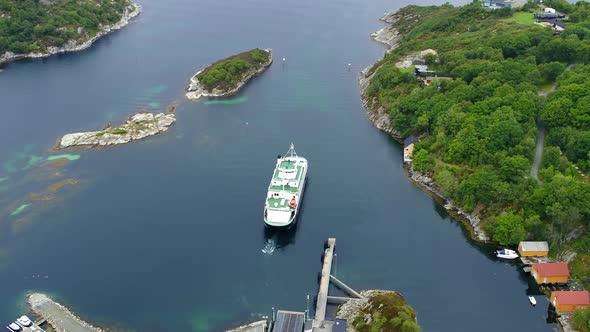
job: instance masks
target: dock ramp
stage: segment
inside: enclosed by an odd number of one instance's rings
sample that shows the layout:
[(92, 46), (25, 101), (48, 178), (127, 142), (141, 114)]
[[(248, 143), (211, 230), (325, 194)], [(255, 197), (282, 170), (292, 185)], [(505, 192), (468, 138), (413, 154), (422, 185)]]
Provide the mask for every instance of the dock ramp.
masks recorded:
[(302, 332), (304, 326), (305, 320), (305, 316), (303, 312), (297, 312), (291, 311), (279, 310), (277, 313), (274, 325), (273, 332)]

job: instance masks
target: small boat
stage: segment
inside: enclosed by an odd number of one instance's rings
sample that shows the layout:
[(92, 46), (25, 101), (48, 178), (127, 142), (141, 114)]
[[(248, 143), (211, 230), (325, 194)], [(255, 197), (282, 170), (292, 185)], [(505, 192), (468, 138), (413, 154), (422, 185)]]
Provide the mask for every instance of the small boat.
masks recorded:
[(24, 327), (28, 327), (32, 325), (32, 321), (25, 315), (24, 315), (17, 319), (17, 323), (18, 323)]
[(528, 296), (530, 303), (534, 306), (535, 306), (537, 302), (536, 303), (536, 299), (532, 296)]
[(13, 322), (14, 323), (9, 324), (7, 327), (9, 331), (15, 331), (13, 332), (21, 331), (21, 327), (17, 324)]
[(513, 250), (507, 249), (502, 249), (497, 251), (496, 252), (496, 257), (504, 259), (515, 259), (519, 257), (517, 253)]
[(277, 156), (275, 169), (268, 190), (264, 211), (264, 221), (267, 226), (274, 227), (281, 227), (286, 228), (292, 226), (295, 222), (302, 201), (308, 167), (308, 164), (306, 159), (296, 154), (293, 143), (290, 148), (284, 156)]

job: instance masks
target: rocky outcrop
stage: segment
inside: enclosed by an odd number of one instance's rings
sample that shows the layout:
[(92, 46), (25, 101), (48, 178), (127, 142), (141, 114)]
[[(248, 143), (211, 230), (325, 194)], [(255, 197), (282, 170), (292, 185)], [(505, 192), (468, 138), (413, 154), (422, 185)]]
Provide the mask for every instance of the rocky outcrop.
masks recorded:
[(475, 238), (480, 241), (485, 242), (490, 240), (481, 226), (481, 220), (477, 214), (473, 213), (469, 213), (460, 208), (455, 206), (451, 200), (446, 198), (440, 191), (435, 188), (435, 183), (433, 179), (419, 172), (413, 170), (410, 162), (409, 172), (411, 179), (417, 184), (426, 190), (439, 197), (444, 201), (444, 208), (452, 213), (468, 222), (471, 227), (472, 227)]
[(176, 120), (175, 114), (169, 113), (160, 113), (155, 115), (147, 112), (139, 112), (129, 117), (124, 124), (114, 129), (109, 125), (100, 131), (74, 133), (65, 135), (58, 142), (56, 149), (61, 149), (73, 147), (103, 147), (128, 143), (132, 141), (141, 139), (158, 134), (167, 130)]
[(415, 320), (415, 313), (411, 307), (406, 302), (401, 293), (393, 291), (379, 290), (367, 290), (360, 293), (362, 297), (350, 299), (339, 307), (336, 314), (336, 318), (347, 320), (347, 332), (356, 332), (355, 325), (361, 317), (364, 321), (363, 325), (365, 330), (369, 330), (373, 328), (371, 325), (376, 317), (386, 317), (386, 321), (398, 317), (398, 312), (405, 309)]
[(16, 54), (12, 52), (6, 52), (0, 56), (0, 65), (9, 62), (29, 58), (42, 58), (61, 53), (81, 51), (88, 48), (98, 39), (110, 33), (125, 27), (130, 21), (141, 13), (141, 5), (131, 2), (130, 4), (125, 10), (120, 20), (116, 23), (111, 25), (99, 26), (99, 31), (95, 36), (83, 42), (76, 40), (70, 40), (60, 47), (48, 47), (47, 52), (43, 53)]
[(199, 81), (197, 77), (199, 74), (217, 63), (214, 63), (207, 66), (191, 77), (188, 87), (186, 89), (186, 97), (190, 100), (197, 100), (202, 97), (228, 97), (235, 94), (247, 83), (254, 77), (261, 74), (263, 72), (271, 65), (273, 61), (271, 49), (264, 49), (264, 51), (268, 52), (269, 57), (267, 62), (265, 63), (258, 69), (254, 68), (249, 69), (235, 87), (229, 90), (214, 89), (211, 91), (207, 90)]
[[(372, 107), (372, 105), (376, 104), (375, 100), (370, 100), (366, 94), (366, 90), (368, 87), (373, 76), (380, 66), (379, 64), (382, 59), (380, 59), (376, 64), (368, 67), (361, 71), (358, 80), (361, 92), (362, 101), (367, 113), (367, 117), (372, 124), (377, 128), (389, 134), (398, 139), (402, 139), (400, 133), (392, 125), (388, 111), (382, 107)], [(400, 38), (399, 32), (395, 29), (393, 25), (396, 22), (395, 17), (396, 11), (387, 14), (381, 18), (382, 21), (389, 24), (389, 26), (371, 34), (372, 39), (378, 42), (385, 44), (388, 52), (394, 49), (398, 46)]]

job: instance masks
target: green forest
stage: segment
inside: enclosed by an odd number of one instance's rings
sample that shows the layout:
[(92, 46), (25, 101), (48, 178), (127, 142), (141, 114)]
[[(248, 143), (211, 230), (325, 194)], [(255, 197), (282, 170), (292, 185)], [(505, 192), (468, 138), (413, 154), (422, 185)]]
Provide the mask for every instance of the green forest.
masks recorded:
[(215, 63), (202, 72), (197, 75), (197, 79), (206, 89), (210, 91), (217, 88), (224, 90), (229, 90), (235, 87), (244, 76), (249, 69), (253, 68), (258, 69), (266, 63), (267, 63), (271, 54), (258, 48), (257, 48), (236, 55), (219, 61)]
[[(456, 8), (450, 5), (428, 7), (408, 6), (397, 13), (395, 26), (402, 35), (400, 45), (370, 70), (374, 75), (365, 94), (371, 108), (383, 107), (389, 110), (393, 126), (400, 131), (403, 138), (413, 135), (419, 138), (413, 157), (413, 169), (429, 175), (435, 180), (437, 189), (459, 206), (482, 217), (486, 231), (501, 245), (515, 245), (524, 239), (549, 241), (553, 256), (572, 250), (578, 254), (570, 265), (574, 278), (590, 286), (590, 236), (588, 232), (590, 215), (590, 63), (590, 3), (570, 4), (563, 0), (546, 0), (544, 4), (568, 14), (567, 27), (558, 35), (549, 27), (531, 23), (537, 2), (530, 2), (518, 11), (510, 8), (491, 10), (482, 7), (478, 2)], [(447, 76), (453, 80), (433, 80), (429, 86), (418, 81), (412, 69), (399, 69), (395, 64), (409, 54), (414, 54), (426, 49), (435, 49), (438, 53), (423, 56), (431, 76)], [(537, 179), (531, 175), (539, 126), (545, 126), (546, 134), (542, 160)]]
[(84, 41), (95, 36), (99, 29), (99, 25), (106, 25), (115, 23), (120, 20), (125, 9), (129, 4), (128, 0), (10, 0), (0, 0), (0, 55), (8, 51), (20, 54), (24, 54), (32, 52), (44, 52), (51, 46), (59, 47), (70, 40)]

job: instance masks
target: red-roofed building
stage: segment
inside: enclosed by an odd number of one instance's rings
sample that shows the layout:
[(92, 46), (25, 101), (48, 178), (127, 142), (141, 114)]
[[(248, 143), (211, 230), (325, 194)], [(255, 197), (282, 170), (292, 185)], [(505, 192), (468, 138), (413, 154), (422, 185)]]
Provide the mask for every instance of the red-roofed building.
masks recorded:
[(569, 276), (569, 271), (567, 263), (561, 262), (556, 263), (536, 263), (532, 265), (531, 273), (535, 279), (538, 284), (557, 283), (567, 283)]
[(583, 310), (590, 308), (590, 295), (588, 291), (555, 291), (551, 293), (551, 302), (556, 309), (556, 312), (560, 313), (563, 312), (571, 312)]

